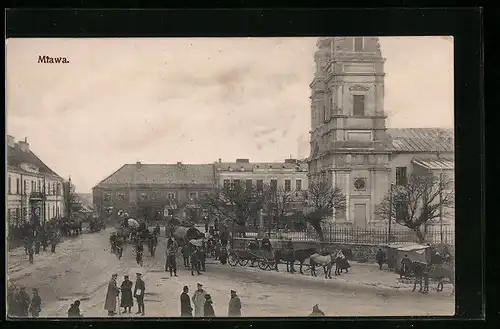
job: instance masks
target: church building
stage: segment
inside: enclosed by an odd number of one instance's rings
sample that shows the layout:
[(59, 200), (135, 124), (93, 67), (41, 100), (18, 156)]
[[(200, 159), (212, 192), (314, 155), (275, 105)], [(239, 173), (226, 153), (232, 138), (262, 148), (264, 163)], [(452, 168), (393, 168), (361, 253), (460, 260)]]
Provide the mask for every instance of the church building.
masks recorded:
[[(340, 188), (346, 196), (346, 212), (336, 212), (331, 220), (341, 226), (368, 228), (387, 225), (387, 221), (376, 215), (376, 207), (390, 190), (391, 184), (405, 184), (406, 179), (414, 172), (445, 176), (454, 179), (454, 140), (453, 129), (433, 128), (409, 128), (399, 129), (386, 127), (386, 116), (384, 112), (384, 62), (378, 37), (323, 37), (318, 39), (315, 57), (316, 71), (311, 85), (311, 119), (310, 140), (311, 152), (309, 160), (309, 181), (325, 180)], [(453, 223), (454, 214), (448, 212), (442, 222), (448, 225)]]

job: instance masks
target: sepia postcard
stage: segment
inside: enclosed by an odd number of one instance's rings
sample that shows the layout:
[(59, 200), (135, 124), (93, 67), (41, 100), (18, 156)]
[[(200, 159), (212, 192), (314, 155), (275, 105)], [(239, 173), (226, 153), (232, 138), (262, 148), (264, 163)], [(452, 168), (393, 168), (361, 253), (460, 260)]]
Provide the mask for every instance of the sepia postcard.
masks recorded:
[(454, 315), (455, 311), (454, 120), (453, 37), (344, 37), (228, 38), (18, 38), (6, 40), (6, 141), (7, 315), (11, 318), (261, 317), (416, 316)]

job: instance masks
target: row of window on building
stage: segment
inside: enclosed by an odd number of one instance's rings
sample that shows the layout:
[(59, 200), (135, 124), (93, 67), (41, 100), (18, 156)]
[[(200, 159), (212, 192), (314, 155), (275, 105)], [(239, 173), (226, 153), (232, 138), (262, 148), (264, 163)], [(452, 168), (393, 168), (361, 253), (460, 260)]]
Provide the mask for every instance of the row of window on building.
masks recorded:
[[(234, 188), (236, 186), (243, 186), (243, 181), (236, 179), (232, 180), (228, 179), (224, 179), (223, 184), (224, 189)], [(286, 179), (284, 182), (284, 190), (288, 192), (292, 191), (292, 180)], [(245, 190), (252, 190), (254, 185), (252, 179), (246, 179), (244, 184)], [(256, 180), (255, 186), (257, 191), (262, 191), (264, 188), (264, 180)], [(295, 183), (295, 191), (302, 191), (302, 180), (296, 178)], [(270, 187), (273, 189), (277, 189), (278, 180), (274, 179), (270, 179)]]
[(21, 188), (21, 182), (20, 178), (16, 178), (15, 192), (12, 187), (14, 187), (12, 177), (8, 176), (8, 194), (14, 194), (16, 195), (27, 194), (30, 192), (46, 193), (48, 195), (62, 195), (62, 189), (60, 183), (52, 182), (45, 182), (45, 189), (43, 182), (40, 180), (37, 181), (31, 180), (31, 187), (28, 180), (23, 180), (23, 188)]
[[(162, 199), (173, 200), (177, 200), (178, 198), (177, 192), (158, 191), (153, 193), (142, 192), (138, 194), (138, 199), (142, 201)], [(199, 198), (203, 198), (209, 193), (205, 191), (199, 192), (195, 191), (193, 192), (189, 192), (188, 195), (190, 200), (196, 200)], [(115, 201), (126, 201), (126, 196), (125, 192), (115, 192)], [(104, 201), (112, 201), (112, 193), (108, 192), (104, 192)]]
[[(24, 223), (29, 222), (28, 217), (28, 208), (8, 208), (7, 212), (8, 220), (9, 225), (14, 225), (12, 226), (18, 227)], [(56, 218), (62, 216), (61, 210), (59, 205), (51, 204), (53, 205), (46, 205), (46, 215), (43, 214), (43, 211), (40, 215), (46, 219)]]

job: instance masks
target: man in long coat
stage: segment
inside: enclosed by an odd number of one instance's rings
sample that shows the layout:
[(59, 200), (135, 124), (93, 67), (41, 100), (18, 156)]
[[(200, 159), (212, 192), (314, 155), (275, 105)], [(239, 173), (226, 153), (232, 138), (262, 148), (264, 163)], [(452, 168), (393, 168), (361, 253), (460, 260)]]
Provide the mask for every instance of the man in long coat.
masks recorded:
[(192, 317), (192, 311), (191, 302), (188, 294), (189, 290), (188, 286), (183, 286), (183, 291), (180, 296), (181, 310), (181, 317)]
[(240, 299), (237, 295), (235, 290), (231, 290), (231, 295), (229, 303), (228, 312), (228, 316), (231, 317), (240, 317), (241, 315), (241, 303)]
[(200, 283), (197, 284), (197, 289), (194, 293), (192, 297), (192, 299), (194, 306), (195, 312), (194, 316), (197, 317), (203, 317), (204, 315), (204, 307), (206, 291), (203, 289), (203, 285)]
[(143, 280), (142, 279), (142, 274), (140, 273), (136, 273), (137, 277), (134, 290), (134, 295), (137, 301), (138, 307), (138, 312), (136, 312), (136, 314), (140, 314), (144, 316), (145, 314), (144, 295), (145, 297), (145, 284)]
[(176, 255), (178, 249), (178, 245), (174, 238), (170, 237), (168, 245), (166, 251), (166, 260), (165, 271), (169, 271), (171, 277), (173, 273), (175, 277), (176, 275), (177, 277)]
[(104, 309), (108, 311), (108, 316), (112, 316), (116, 314), (117, 298), (119, 294), (119, 289), (117, 286), (117, 274), (113, 274), (111, 279), (108, 284), (108, 286), (105, 303)]
[(131, 308), (133, 305), (133, 297), (132, 290), (133, 282), (129, 280), (129, 276), (127, 274), (125, 277), (124, 275), (124, 280), (121, 285), (121, 294), (122, 292), (120, 307), (124, 307), (124, 313), (131, 313)]

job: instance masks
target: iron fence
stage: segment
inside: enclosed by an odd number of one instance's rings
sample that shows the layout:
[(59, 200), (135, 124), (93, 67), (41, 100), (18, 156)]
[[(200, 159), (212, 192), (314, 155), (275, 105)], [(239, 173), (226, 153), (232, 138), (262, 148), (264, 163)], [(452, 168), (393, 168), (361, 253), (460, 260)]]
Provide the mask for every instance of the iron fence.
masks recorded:
[[(323, 233), (323, 241), (328, 242), (351, 243), (383, 244), (388, 242), (395, 243), (418, 243), (418, 238), (415, 232), (405, 228), (392, 228), (389, 236), (389, 232), (387, 228), (378, 228), (370, 229), (343, 227), (338, 227), (334, 225), (323, 225), (322, 229)], [(434, 244), (444, 243), (447, 244), (454, 244), (454, 237), (455, 235), (454, 228), (448, 227), (443, 227), (442, 229), (438, 226), (433, 226), (421, 230), (426, 242)], [(320, 240), (318, 233), (311, 227), (306, 230), (300, 231), (278, 230), (272, 230), (267, 232), (271, 238), (283, 238), (298, 241)], [(248, 232), (247, 235), (251, 235), (255, 233)]]

